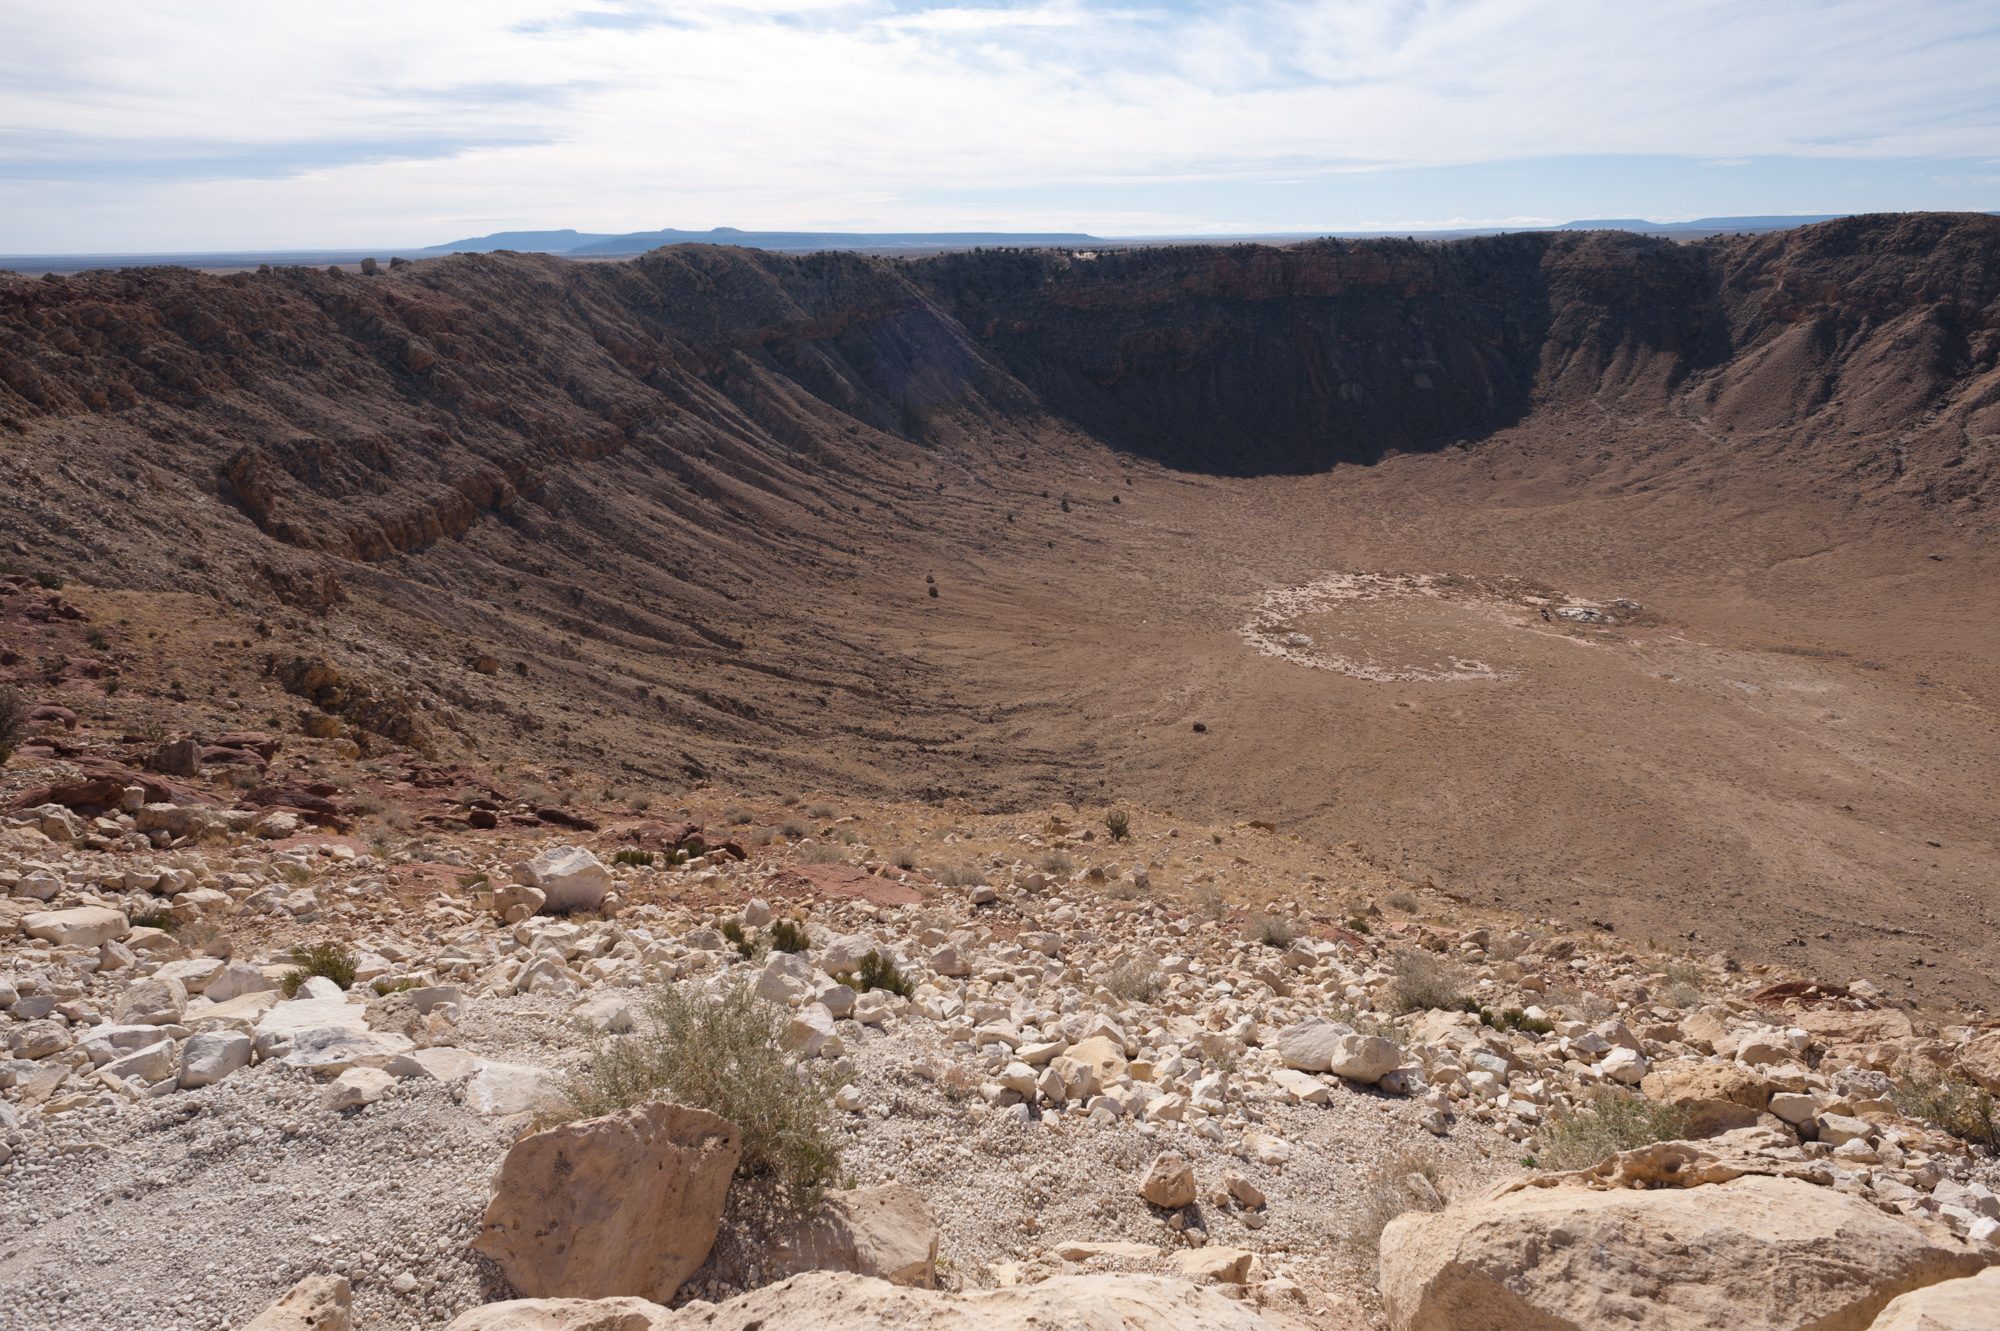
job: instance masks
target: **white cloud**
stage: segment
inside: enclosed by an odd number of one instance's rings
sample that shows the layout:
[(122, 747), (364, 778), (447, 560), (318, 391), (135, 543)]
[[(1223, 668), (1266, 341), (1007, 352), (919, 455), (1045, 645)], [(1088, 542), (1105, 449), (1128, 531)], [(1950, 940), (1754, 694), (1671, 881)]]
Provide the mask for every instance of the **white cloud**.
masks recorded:
[(1077, 207), (1089, 189), (1338, 180), (1342, 172), (1642, 153), (1701, 161), (1989, 156), (2000, 137), (2000, 46), (1988, 0), (1883, 5), (1874, 0), (1696, 0), (1579, 6), (1571, 0), (1267, 0), (1244, 4), (891, 4), (883, 0), (707, 0), (654, 4), (517, 0), (362, 0), (334, 9), (221, 0), (160, 0), (110, 11), (65, 0), (10, 0), (0, 25), (0, 250), (424, 240), (505, 226), (1096, 226), (1139, 215), (1188, 231), (1240, 214), (1223, 205), (1182, 212)]

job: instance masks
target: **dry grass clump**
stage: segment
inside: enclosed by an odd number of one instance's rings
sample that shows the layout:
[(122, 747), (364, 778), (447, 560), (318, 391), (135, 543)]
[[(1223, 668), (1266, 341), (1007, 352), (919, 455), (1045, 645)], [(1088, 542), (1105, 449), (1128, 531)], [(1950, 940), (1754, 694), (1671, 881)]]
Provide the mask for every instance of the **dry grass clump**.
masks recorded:
[(943, 866), (931, 872), (935, 881), (943, 885), (953, 887), (967, 887), (984, 885), (987, 881), (985, 873), (977, 867), (969, 864)]
[(1344, 1234), (1347, 1245), (1357, 1258), (1372, 1264), (1378, 1258), (1381, 1235), (1389, 1222), (1406, 1213), (1442, 1211), (1449, 1197), (1449, 1185), (1435, 1154), (1410, 1149), (1380, 1162), (1363, 1186), (1356, 1218)]
[(1991, 1148), (2000, 1147), (2000, 1116), (1993, 1094), (1971, 1082), (1956, 1076), (1913, 1073), (1905, 1076), (1896, 1088), (1893, 1098), (1898, 1110), (1910, 1117), (1925, 1121), (1966, 1142)]
[(1470, 979), (1464, 967), (1450, 958), (1426, 951), (1413, 950), (1400, 953), (1393, 964), (1391, 990), (1394, 1008), (1399, 1013), (1438, 1009), (1460, 1009), (1466, 1006), (1465, 990)]
[(800, 862), (808, 864), (848, 864), (848, 851), (840, 845), (818, 842), (801, 849), (798, 858)]
[(1541, 1151), (1534, 1159), (1538, 1166), (1560, 1171), (1590, 1168), (1616, 1153), (1659, 1142), (1682, 1139), (1687, 1131), (1687, 1115), (1678, 1107), (1630, 1093), (1606, 1091), (1579, 1108), (1553, 1115), (1541, 1136)]
[(1147, 958), (1133, 958), (1118, 965), (1104, 978), (1103, 987), (1123, 1002), (1149, 1002), (1158, 994), (1164, 983), (1155, 965)]
[(738, 986), (715, 995), (665, 982), (651, 990), (634, 1032), (600, 1039), (586, 1064), (564, 1083), (566, 1110), (557, 1120), (594, 1117), (660, 1098), (711, 1111), (735, 1123), (742, 1137), (739, 1176), (768, 1186), (777, 1201), (803, 1214), (838, 1175), (841, 1149), (830, 1098), (843, 1079), (819, 1066), (796, 1064), (779, 1046), (784, 1013)]
[(1281, 950), (1289, 947), (1302, 935), (1302, 929), (1292, 921), (1274, 915), (1260, 914), (1249, 922), (1249, 936), (1268, 947)]

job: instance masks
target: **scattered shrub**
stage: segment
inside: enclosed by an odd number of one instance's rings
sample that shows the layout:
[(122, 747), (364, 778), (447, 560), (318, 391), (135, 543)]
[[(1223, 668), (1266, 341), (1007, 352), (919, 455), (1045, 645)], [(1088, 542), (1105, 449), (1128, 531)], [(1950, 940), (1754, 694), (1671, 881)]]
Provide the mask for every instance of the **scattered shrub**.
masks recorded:
[(898, 869), (906, 872), (916, 870), (919, 860), (915, 852), (909, 849), (899, 849), (890, 854), (889, 861)]
[(133, 928), (152, 928), (172, 934), (179, 924), (166, 909), (155, 909), (151, 911), (133, 914), (128, 918)]
[(396, 993), (410, 991), (422, 987), (421, 982), (414, 978), (406, 977), (395, 981), (385, 979), (374, 981), (369, 987), (377, 996), (386, 996)]
[(1120, 964), (1107, 975), (1103, 983), (1105, 988), (1120, 1000), (1130, 1002), (1147, 1002), (1154, 998), (1162, 987), (1162, 980), (1156, 968), (1146, 959), (1133, 959)]
[(1364, 1184), (1355, 1218), (1344, 1237), (1355, 1256), (1371, 1264), (1377, 1259), (1381, 1234), (1390, 1221), (1406, 1213), (1442, 1211), (1448, 1197), (1448, 1185), (1436, 1157), (1426, 1152), (1406, 1151), (1379, 1163)]
[(983, 871), (972, 865), (961, 864), (945, 866), (933, 871), (932, 875), (937, 882), (946, 886), (957, 887), (967, 887), (983, 885), (987, 880)]
[(617, 865), (643, 867), (652, 867), (657, 859), (653, 852), (641, 849), (627, 848), (616, 852), (613, 857), (613, 863)]
[(858, 970), (857, 981), (861, 992), (880, 989), (908, 999), (914, 992), (914, 983), (903, 975), (892, 959), (872, 949), (862, 960)]
[(804, 926), (790, 920), (778, 920), (768, 930), (768, 944), (771, 950), (784, 953), (803, 954), (809, 950), (810, 938)]
[(803, 848), (798, 857), (800, 862), (810, 864), (846, 864), (848, 860), (848, 853), (841, 845), (817, 843)]
[(1497, 1010), (1481, 1008), (1478, 1013), (1482, 1024), (1499, 1029), (1511, 1029), (1539, 1035), (1553, 1033), (1553, 1023), (1545, 1019), (1530, 1017), (1521, 1009), (1509, 1008)]
[(1971, 1082), (1950, 1074), (1937, 1076), (1915, 1073), (1905, 1077), (1895, 1090), (1893, 1098), (1898, 1109), (1907, 1116), (1925, 1121), (1966, 1142), (1991, 1147), (2000, 1147), (2000, 1117), (1993, 1094)]
[(1413, 895), (1405, 892), (1399, 892), (1390, 895), (1386, 900), (1386, 904), (1395, 909), (1406, 914), (1415, 914), (1419, 908), (1419, 903)]
[(1468, 978), (1464, 968), (1451, 959), (1427, 951), (1413, 950), (1400, 953), (1393, 964), (1392, 994), (1396, 1011), (1405, 1013), (1422, 1010), (1465, 1008), (1464, 991)]
[(1043, 855), (1039, 861), (1038, 867), (1045, 873), (1056, 875), (1066, 875), (1074, 871), (1074, 863), (1069, 855), (1059, 850), (1052, 850)]
[(808, 817), (821, 821), (830, 820), (838, 816), (838, 811), (832, 806), (822, 803), (817, 803), (807, 807), (806, 812)]
[(742, 923), (734, 919), (725, 919), (719, 926), (719, 931), (741, 957), (747, 960), (755, 958), (762, 950), (757, 940), (753, 940), (747, 933)]
[(788, 840), (795, 840), (803, 838), (808, 835), (809, 830), (805, 824), (795, 820), (786, 820), (777, 827), (778, 834)]
[(1260, 913), (1250, 921), (1250, 936), (1266, 946), (1281, 950), (1290, 947), (1301, 935), (1301, 929), (1294, 923), (1281, 917)]
[(1103, 820), (1108, 832), (1114, 842), (1121, 842), (1127, 839), (1130, 833), (1130, 817), (1124, 810), (1113, 809), (1106, 813)]
[(313, 945), (294, 945), (289, 955), (295, 969), (287, 971), (281, 980), (281, 988), (286, 997), (294, 997), (306, 980), (316, 976), (329, 979), (342, 990), (350, 989), (356, 977), (356, 959), (336, 943), (324, 942)]
[(732, 805), (725, 808), (723, 812), (723, 818), (726, 824), (734, 826), (746, 825), (752, 821), (753, 816), (749, 810), (739, 805)]
[(18, 689), (11, 685), (0, 685), (0, 762), (4, 762), (10, 757), (27, 730), (27, 706)]
[(666, 983), (652, 990), (633, 1033), (606, 1037), (596, 1044), (588, 1061), (565, 1085), (568, 1117), (593, 1117), (659, 1098), (711, 1111), (735, 1123), (742, 1135), (738, 1177), (763, 1183), (794, 1212), (807, 1212), (839, 1174), (840, 1144), (829, 1099), (842, 1078), (815, 1064), (797, 1065), (778, 1045), (785, 1014), (739, 987), (712, 995)]
[(1221, 888), (1212, 883), (1201, 883), (1191, 888), (1190, 895), (1192, 903), (1197, 911), (1211, 920), (1221, 920), (1228, 913), (1228, 902)]
[(1687, 1117), (1681, 1108), (1630, 1093), (1603, 1091), (1581, 1107), (1552, 1115), (1540, 1138), (1542, 1147), (1537, 1163), (1552, 1170), (1572, 1170), (1592, 1167), (1616, 1152), (1685, 1137)]

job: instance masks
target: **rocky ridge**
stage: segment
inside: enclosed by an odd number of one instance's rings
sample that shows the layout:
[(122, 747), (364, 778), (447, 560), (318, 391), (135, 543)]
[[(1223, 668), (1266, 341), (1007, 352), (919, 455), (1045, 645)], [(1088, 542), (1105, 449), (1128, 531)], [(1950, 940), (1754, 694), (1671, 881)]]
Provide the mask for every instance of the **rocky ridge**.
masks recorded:
[[(321, 1271), (348, 1279), (360, 1326), (434, 1326), (507, 1292), (495, 1268), (469, 1251), (497, 1160), (599, 1033), (623, 1028), (649, 983), (742, 984), (790, 1011), (789, 1048), (852, 1075), (839, 1100), (854, 1181), (909, 1184), (935, 1211), (938, 1284), (1024, 1289), (1081, 1267), (1211, 1283), (1275, 1317), (1341, 1327), (1377, 1318), (1369, 1261), (1350, 1245), (1383, 1162), (1420, 1154), (1462, 1191), (1521, 1170), (1565, 1111), (1612, 1087), (1681, 1107), (1691, 1131), (1752, 1134), (1767, 1168), (1830, 1200), (1935, 1230), (1936, 1279), (2000, 1258), (2000, 1208), (1992, 1159), (1897, 1107), (1904, 1080), (1947, 1070), (2000, 1087), (2000, 1035), (1894, 1008), (1869, 991), (1637, 954), (1528, 921), (1469, 921), (1445, 898), (1370, 905), (1339, 880), (1272, 882), (1268, 831), (1171, 826), (1143, 813), (1125, 842), (1069, 814), (942, 819), (926, 852), (889, 858), (858, 835), (877, 815), (818, 818), (755, 853), (704, 847), (698, 829), (628, 818), (579, 843), (526, 832), (438, 838), (386, 852), (274, 821), (166, 824), (138, 787), (90, 822), (59, 805), (20, 809), (4, 834), (0, 925), (15, 931), (5, 953), (4, 1167), (12, 1197), (0, 1325), (236, 1326), (291, 1281)], [(723, 1301), (776, 1277), (725, 1237), (682, 1296)], [(336, 940), (356, 961), (350, 989), (313, 977), (285, 995), (294, 944)], [(1217, 859), (1192, 899), (1159, 899), (1149, 878), (1171, 855)], [(87, 1258), (143, 1217), (157, 1239), (110, 1283)], [(803, 952), (743, 956), (718, 923), (755, 940), (778, 918), (798, 921), (811, 941)], [(869, 952), (893, 957), (916, 987), (907, 999), (853, 981)], [(1447, 968), (1457, 991), (1411, 1003), (1409, 957)], [(418, 854), (452, 873), (447, 885), (412, 895), (395, 874)], [(243, 1219), (242, 1244), (208, 1243), (218, 1206)], [(551, 893), (585, 893), (589, 916), (542, 914)], [(1258, 884), (1279, 894), (1253, 911), (1231, 901)], [(144, 1269), (151, 1307), (117, 1295)], [(1427, 1325), (1392, 1298), (1386, 1314), (1397, 1328)]]

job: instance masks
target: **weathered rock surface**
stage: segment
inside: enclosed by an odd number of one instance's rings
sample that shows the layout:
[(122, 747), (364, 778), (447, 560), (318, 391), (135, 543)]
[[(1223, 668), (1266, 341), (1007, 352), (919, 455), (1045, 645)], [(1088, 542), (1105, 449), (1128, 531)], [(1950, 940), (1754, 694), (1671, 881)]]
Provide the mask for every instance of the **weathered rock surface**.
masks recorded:
[(527, 870), (532, 882), (545, 896), (544, 909), (557, 913), (599, 909), (613, 881), (610, 872), (590, 851), (575, 845), (544, 850), (528, 862)]
[(713, 1306), (695, 1305), (673, 1312), (645, 1307), (635, 1300), (612, 1300), (581, 1308), (570, 1300), (522, 1301), (489, 1305), (459, 1316), (447, 1331), (822, 1331), (835, 1327), (890, 1331), (1136, 1331), (1277, 1331), (1281, 1324), (1240, 1303), (1182, 1281), (1152, 1276), (1067, 1275), (1036, 1284), (960, 1294), (916, 1290), (854, 1275), (811, 1272)]
[(1906, 1291), (1979, 1270), (1984, 1259), (1947, 1237), (1885, 1214), (1863, 1201), (1799, 1179), (1751, 1175), (1696, 1188), (1600, 1189), (1582, 1186), (1518, 1187), (1434, 1214), (1408, 1215), (1391, 1222), (1382, 1237), (1381, 1289), (1394, 1331), (1564, 1331), (1617, 1325), (1639, 1331), (1686, 1331), (1727, 1326), (1790, 1331), (1862, 1331), (1892, 1298)]
[(517, 1291), (532, 1297), (596, 1298), (629, 1295), (666, 1301), (709, 1254), (741, 1147), (736, 1127), (712, 1112), (653, 1101), (612, 1115), (565, 1124), (521, 1139), (507, 1152), (474, 1249), (494, 1259)]
[(2000, 1267), (1991, 1267), (1978, 1275), (1941, 1282), (1900, 1295), (1891, 1301), (1871, 1325), (1869, 1331), (1991, 1331), (2000, 1325)]
[(345, 1276), (319, 1275), (302, 1280), (276, 1302), (243, 1327), (240, 1331), (353, 1331), (350, 1282)]
[(843, 1272), (882, 1279), (898, 1285), (929, 1287), (934, 1283), (938, 1242), (938, 1222), (932, 1207), (920, 1192), (904, 1183), (830, 1192), (815, 1215), (777, 1245), (772, 1257), (773, 1270), (786, 1276), (812, 1271)]

